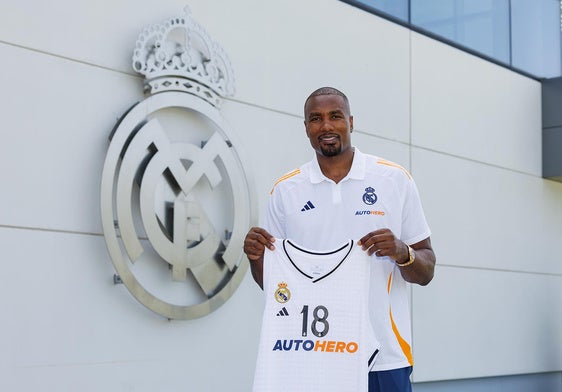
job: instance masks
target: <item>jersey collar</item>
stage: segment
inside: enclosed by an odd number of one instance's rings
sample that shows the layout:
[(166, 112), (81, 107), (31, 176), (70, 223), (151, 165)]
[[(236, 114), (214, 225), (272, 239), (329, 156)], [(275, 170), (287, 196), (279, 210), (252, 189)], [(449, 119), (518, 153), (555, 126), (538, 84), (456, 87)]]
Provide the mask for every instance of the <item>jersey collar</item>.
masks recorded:
[[(354, 155), (352, 165), (350, 170), (346, 177), (341, 181), (350, 180), (348, 179), (363, 180), (365, 176), (366, 158), (364, 154), (360, 152), (357, 147), (353, 147), (354, 149)], [(333, 182), (323, 174), (320, 167), (315, 154), (311, 167), (310, 174), (310, 179), (311, 183), (319, 183), (324, 181)]]

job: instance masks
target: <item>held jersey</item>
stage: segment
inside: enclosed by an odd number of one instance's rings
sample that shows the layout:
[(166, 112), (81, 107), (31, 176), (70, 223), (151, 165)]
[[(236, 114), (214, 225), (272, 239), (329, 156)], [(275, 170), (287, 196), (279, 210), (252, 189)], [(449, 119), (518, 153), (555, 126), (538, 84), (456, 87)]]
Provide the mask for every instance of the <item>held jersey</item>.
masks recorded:
[(277, 239), (275, 251), (266, 250), (264, 260), (263, 281), (265, 304), (254, 384), (254, 392), (296, 391), (349, 392), (368, 391), (368, 373), (375, 360), (379, 347), (370, 322), (368, 306), (370, 257), (351, 240), (337, 249), (329, 252), (320, 252), (304, 249), (290, 240)]
[[(355, 147), (352, 166), (347, 176), (337, 184), (323, 175), (316, 158), (280, 178), (272, 189), (266, 212), (260, 225), (276, 238), (290, 238), (308, 249), (327, 249), (350, 238), (358, 239), (377, 229), (388, 228), (409, 246), (429, 237), (431, 233), (426, 221), (416, 186), (412, 177), (405, 169), (394, 163), (372, 155), (364, 154)], [(392, 259), (373, 255), (371, 259), (371, 300), (375, 305), (370, 307), (372, 324), (376, 335), (381, 344), (381, 351), (372, 370), (383, 370), (394, 369), (413, 365), (411, 345), (411, 328), (407, 284)], [(381, 307), (381, 298), (386, 298), (386, 304)]]

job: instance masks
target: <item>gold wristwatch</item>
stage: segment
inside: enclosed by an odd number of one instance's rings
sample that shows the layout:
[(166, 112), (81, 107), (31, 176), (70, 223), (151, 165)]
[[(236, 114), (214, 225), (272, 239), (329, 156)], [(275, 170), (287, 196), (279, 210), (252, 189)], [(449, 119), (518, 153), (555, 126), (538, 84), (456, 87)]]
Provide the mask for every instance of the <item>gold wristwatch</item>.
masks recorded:
[(408, 244), (407, 246), (408, 248), (409, 260), (404, 263), (401, 264), (396, 262), (396, 265), (400, 267), (404, 267), (412, 264), (415, 260), (415, 252)]

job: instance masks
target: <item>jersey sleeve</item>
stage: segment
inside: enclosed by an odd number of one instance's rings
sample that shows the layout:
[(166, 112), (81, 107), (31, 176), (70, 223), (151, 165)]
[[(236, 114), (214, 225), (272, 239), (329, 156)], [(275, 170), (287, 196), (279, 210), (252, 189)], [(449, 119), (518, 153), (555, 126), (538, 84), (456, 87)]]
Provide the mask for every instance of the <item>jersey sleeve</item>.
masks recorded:
[(277, 238), (286, 238), (285, 227), (285, 217), (282, 199), (280, 196), (280, 190), (274, 189), (268, 199), (265, 213), (261, 225), (265, 229), (273, 236)]
[(432, 234), (426, 220), (419, 194), (417, 187), (413, 178), (410, 178), (407, 182), (404, 201), (401, 240), (410, 245), (414, 244), (427, 238)]

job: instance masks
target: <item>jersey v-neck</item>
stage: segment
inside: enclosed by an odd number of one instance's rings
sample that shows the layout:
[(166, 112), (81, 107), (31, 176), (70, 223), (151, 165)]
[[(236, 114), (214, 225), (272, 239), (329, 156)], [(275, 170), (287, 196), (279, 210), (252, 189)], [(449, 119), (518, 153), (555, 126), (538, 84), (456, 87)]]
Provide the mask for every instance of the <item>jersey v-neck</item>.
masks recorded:
[[(292, 241), (288, 239), (284, 239), (282, 242), (284, 253), (295, 269), (301, 274), (315, 283), (327, 277), (336, 271), (348, 257), (354, 245), (354, 241), (350, 240), (346, 243), (335, 250), (327, 251), (319, 251), (306, 249), (296, 244)], [(341, 253), (345, 254), (339, 258), (334, 258), (332, 266), (325, 266), (326, 260), (321, 260), (327, 256), (340, 254)], [(319, 262), (318, 267), (327, 267), (322, 269), (322, 271), (315, 273), (308, 269), (315, 269), (312, 265), (303, 265), (314, 260)], [(289, 247), (292, 251), (298, 254), (291, 257)]]

